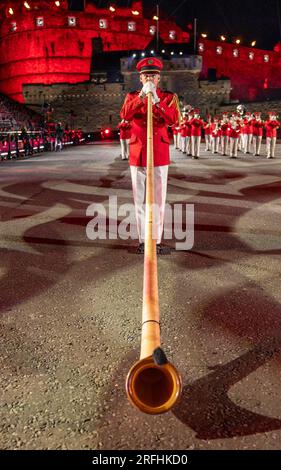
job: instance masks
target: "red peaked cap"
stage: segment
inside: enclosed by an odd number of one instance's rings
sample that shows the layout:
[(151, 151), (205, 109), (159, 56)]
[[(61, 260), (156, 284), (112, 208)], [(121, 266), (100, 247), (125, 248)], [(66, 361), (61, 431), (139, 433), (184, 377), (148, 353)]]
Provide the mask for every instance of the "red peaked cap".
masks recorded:
[(162, 61), (154, 57), (149, 57), (143, 59), (138, 62), (136, 66), (137, 70), (141, 73), (151, 73), (156, 72), (161, 73), (159, 72), (163, 69), (163, 65)]

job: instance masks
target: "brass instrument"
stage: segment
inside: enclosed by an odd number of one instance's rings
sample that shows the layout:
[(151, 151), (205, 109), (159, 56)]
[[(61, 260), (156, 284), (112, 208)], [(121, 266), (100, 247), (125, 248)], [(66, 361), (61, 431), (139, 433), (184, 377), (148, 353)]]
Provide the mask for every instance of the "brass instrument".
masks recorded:
[(157, 256), (156, 241), (153, 237), (153, 214), (154, 192), (154, 174), (153, 139), (152, 94), (148, 93), (147, 125), (147, 165), (146, 198), (145, 243), (143, 289), (142, 327), (140, 360), (132, 366), (127, 376), (126, 383), (126, 390), (129, 401), (142, 412), (154, 415), (169, 411), (176, 403), (181, 393), (182, 385), (181, 378), (176, 368), (168, 361), (160, 345), (160, 322), (158, 291)]

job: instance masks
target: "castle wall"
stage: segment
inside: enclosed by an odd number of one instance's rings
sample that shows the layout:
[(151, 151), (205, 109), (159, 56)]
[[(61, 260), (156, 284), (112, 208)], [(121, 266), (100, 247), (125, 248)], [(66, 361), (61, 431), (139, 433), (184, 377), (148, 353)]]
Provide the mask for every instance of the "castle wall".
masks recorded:
[[(131, 72), (123, 61), (122, 69), (124, 74), (124, 84), (116, 83), (95, 84), (90, 82), (73, 85), (67, 84), (43, 85), (24, 85), (23, 93), (26, 104), (34, 110), (40, 111), (45, 103), (50, 103), (54, 110), (53, 119), (60, 121), (72, 127), (78, 127), (86, 131), (96, 131), (106, 127), (115, 128), (120, 120), (120, 110), (127, 92), (140, 89), (139, 76), (132, 68)], [(164, 69), (161, 75), (161, 88), (176, 92), (183, 105), (189, 104), (200, 108), (203, 114), (212, 112), (223, 103), (228, 103), (231, 87), (229, 80), (224, 80), (214, 83), (198, 80), (200, 72), (200, 63), (193, 58), (192, 70), (185, 70), (184, 66), (170, 68), (168, 63), (164, 62)]]
[(281, 88), (281, 54), (278, 47), (273, 51), (269, 51), (226, 43), (219, 41), (212, 41), (205, 39), (200, 39), (198, 46), (198, 53), (201, 54), (203, 60), (202, 77), (208, 77), (208, 69), (216, 69), (217, 78), (227, 77), (231, 79), (232, 87), (232, 91), (231, 98), (243, 101), (254, 101), (264, 99), (270, 95), (270, 90)]
[[(142, 13), (142, 3), (138, 1), (134, 2), (131, 8), (117, 8), (113, 15), (108, 9), (98, 9), (92, 4), (86, 4), (85, 12), (70, 12), (65, 1), (61, 2), (60, 7), (56, 7), (54, 1), (41, 1), (29, 0), (32, 9), (28, 10), (17, 0), (12, 0), (0, 3), (0, 91), (18, 101), (23, 101), (22, 90), (23, 84), (40, 83), (46, 84), (63, 83), (78, 83), (89, 79), (90, 73), (93, 38), (103, 38), (104, 51), (127, 50), (142, 50), (148, 45), (155, 34), (156, 30), (151, 34), (151, 27), (156, 28), (156, 21), (143, 18)], [(161, 32), (160, 36), (166, 43), (189, 42), (189, 34), (181, 30), (174, 22), (167, 20), (161, 20), (159, 28)], [(135, 26), (135, 31), (129, 31), (127, 25), (133, 21)], [(75, 18), (76, 25), (69, 25), (69, 18)], [(43, 18), (43, 26), (38, 26), (37, 18)], [(107, 24), (106, 28), (100, 28), (100, 20)], [(139, 16), (133, 16), (132, 11), (139, 10)], [(172, 30), (175, 34), (174, 39), (169, 36)], [(13, 11), (13, 16), (8, 13), (10, 7)], [(13, 22), (16, 26), (16, 30), (12, 31)]]

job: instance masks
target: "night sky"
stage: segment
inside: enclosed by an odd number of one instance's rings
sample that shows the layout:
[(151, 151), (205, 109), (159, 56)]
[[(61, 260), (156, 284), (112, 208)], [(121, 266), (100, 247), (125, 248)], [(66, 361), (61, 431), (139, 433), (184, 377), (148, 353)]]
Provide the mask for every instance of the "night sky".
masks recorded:
[[(168, 16), (173, 16), (178, 24), (185, 28), (188, 23), (192, 23), (195, 17), (198, 21), (198, 28), (199, 32), (208, 32), (210, 39), (216, 39), (221, 33), (231, 38), (241, 36), (243, 45), (248, 45), (252, 40), (257, 40), (257, 47), (268, 49), (272, 49), (275, 44), (281, 40), (281, 0), (144, 0), (145, 15), (149, 17), (156, 13), (156, 5), (158, 3), (162, 12)], [(101, 7), (109, 6), (111, 2), (116, 5), (124, 6), (131, 5), (131, 0), (112, 0), (112, 2), (105, 0), (90, 0), (97, 5)], [(80, 0), (71, 0), (74, 2)]]

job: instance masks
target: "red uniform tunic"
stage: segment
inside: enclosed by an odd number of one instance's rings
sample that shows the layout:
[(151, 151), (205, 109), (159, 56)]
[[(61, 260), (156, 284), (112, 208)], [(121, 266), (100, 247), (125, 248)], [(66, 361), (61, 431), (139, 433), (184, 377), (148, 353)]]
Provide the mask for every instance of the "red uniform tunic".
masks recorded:
[(188, 129), (187, 125), (187, 121), (185, 120), (181, 123), (180, 128), (180, 133), (181, 137), (187, 137)]
[(213, 138), (216, 138), (221, 136), (221, 132), (219, 126), (220, 126), (219, 123), (213, 123), (212, 126), (212, 130), (211, 134)]
[(230, 125), (229, 129), (228, 133), (229, 131), (229, 137), (232, 138), (238, 138), (240, 136), (241, 132), (241, 127), (238, 123), (236, 127), (232, 127), (232, 125)]
[(245, 119), (244, 122), (244, 124), (243, 133), (248, 135), (253, 134), (253, 129), (252, 120)]
[(221, 136), (223, 136), (224, 137), (229, 135), (229, 123), (221, 123), (220, 127), (221, 131)]
[(191, 136), (200, 137), (201, 135), (201, 130), (204, 126), (204, 123), (202, 119), (193, 118), (190, 122), (191, 126)]
[(204, 134), (207, 135), (211, 135), (211, 128), (212, 124), (208, 122), (203, 124), (205, 125), (203, 126), (204, 130)]
[(175, 124), (174, 126), (172, 126), (173, 135), (178, 135), (179, 131), (179, 126), (178, 128)]
[(254, 119), (252, 123), (253, 125), (253, 135), (256, 136), (262, 136), (263, 134), (263, 129), (264, 125), (263, 121)]
[(120, 132), (120, 139), (125, 140), (127, 140), (131, 138), (131, 131), (132, 127), (130, 123), (122, 122), (118, 124), (118, 128)]
[[(173, 93), (167, 92), (157, 89), (157, 94), (160, 99), (159, 105), (153, 105), (153, 128), (154, 166), (161, 166), (170, 164), (169, 147), (170, 143), (168, 133), (167, 126), (177, 125), (179, 116), (178, 109), (176, 103), (176, 97)], [(147, 99), (142, 100), (139, 96), (139, 92), (134, 92), (127, 95), (121, 111), (121, 118), (130, 121), (132, 125), (132, 133), (130, 143), (130, 165), (135, 166), (146, 167), (147, 147)]]
[(277, 130), (280, 126), (280, 122), (276, 120), (268, 120), (265, 122), (266, 136), (267, 137), (272, 138), (276, 138), (277, 136)]

